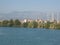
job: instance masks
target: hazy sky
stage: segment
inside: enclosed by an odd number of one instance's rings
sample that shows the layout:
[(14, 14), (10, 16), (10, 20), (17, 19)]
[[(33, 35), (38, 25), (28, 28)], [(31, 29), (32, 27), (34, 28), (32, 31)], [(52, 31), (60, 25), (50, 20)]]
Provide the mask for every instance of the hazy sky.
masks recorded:
[(15, 11), (60, 11), (60, 0), (0, 0), (0, 13), (3, 13)]

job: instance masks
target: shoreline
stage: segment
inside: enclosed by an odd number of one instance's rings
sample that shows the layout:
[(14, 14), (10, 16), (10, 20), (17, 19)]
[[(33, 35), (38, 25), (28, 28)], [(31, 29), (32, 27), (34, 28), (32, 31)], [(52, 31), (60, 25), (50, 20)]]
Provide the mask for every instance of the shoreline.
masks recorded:
[(57, 21), (49, 22), (51, 21), (45, 21), (45, 22), (42, 20), (37, 19), (39, 20), (26, 20), (26, 19), (22, 21), (21, 21), (17, 19), (16, 20), (10, 19), (12, 20), (4, 20), (0, 22), (0, 27), (13, 27), (26, 28), (39, 28), (52, 29), (60, 29), (60, 23), (57, 23)]

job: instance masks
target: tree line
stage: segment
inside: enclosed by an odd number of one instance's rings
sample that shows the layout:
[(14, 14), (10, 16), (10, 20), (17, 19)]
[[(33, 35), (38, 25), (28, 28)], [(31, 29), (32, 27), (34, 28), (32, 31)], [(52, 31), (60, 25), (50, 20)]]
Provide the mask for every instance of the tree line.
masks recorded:
[(22, 23), (21, 21), (17, 19), (16, 20), (10, 19), (12, 20), (4, 20), (1, 22), (0, 20), (0, 27), (17, 27), (30, 28), (41, 28), (54, 29), (60, 29), (60, 23), (51, 22), (47, 21), (47, 23), (41, 22), (43, 23), (34, 21), (30, 22), (26, 22)]

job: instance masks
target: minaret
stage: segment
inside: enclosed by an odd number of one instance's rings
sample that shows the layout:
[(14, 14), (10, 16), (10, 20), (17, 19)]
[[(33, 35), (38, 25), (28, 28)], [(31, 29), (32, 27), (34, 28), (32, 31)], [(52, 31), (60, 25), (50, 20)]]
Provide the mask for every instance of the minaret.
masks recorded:
[(58, 19), (59, 14), (57, 12), (57, 20), (56, 18), (57, 22), (58, 24), (59, 22), (59, 17)]
[(57, 15), (56, 19), (58, 22), (58, 13), (55, 14)]
[(51, 20), (53, 23), (55, 19), (54, 18), (54, 13), (51, 13)]
[(50, 13), (47, 13), (47, 21), (50, 21)]

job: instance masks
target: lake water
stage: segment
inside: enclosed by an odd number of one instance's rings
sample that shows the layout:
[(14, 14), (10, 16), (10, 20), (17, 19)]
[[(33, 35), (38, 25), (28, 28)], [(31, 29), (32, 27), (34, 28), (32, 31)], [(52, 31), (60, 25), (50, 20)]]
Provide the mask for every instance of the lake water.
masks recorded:
[(60, 45), (60, 30), (56, 30), (44, 29), (30, 28), (13, 28), (9, 27), (11, 28), (7, 27), (0, 27), (0, 45)]

